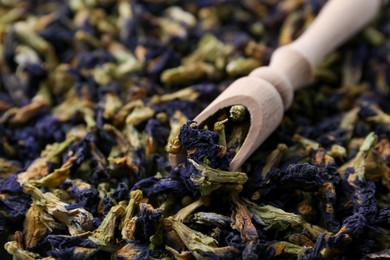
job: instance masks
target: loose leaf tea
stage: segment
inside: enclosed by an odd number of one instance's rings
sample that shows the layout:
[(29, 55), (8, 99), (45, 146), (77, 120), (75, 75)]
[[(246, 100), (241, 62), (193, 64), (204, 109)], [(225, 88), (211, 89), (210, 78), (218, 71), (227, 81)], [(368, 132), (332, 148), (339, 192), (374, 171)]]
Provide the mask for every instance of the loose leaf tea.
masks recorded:
[[(297, 38), (317, 16), (326, 0), (304, 1), (300, 0), (186, 1), (113, 0), (101, 1), (36, 1), (0, 1), (0, 259), (380, 259), (389, 258), (390, 238), (390, 9), (385, 5), (378, 17), (359, 34), (327, 57), (316, 69), (314, 83), (308, 88), (299, 90), (279, 127), (236, 173), (228, 171), (230, 162), (245, 140), (250, 124), (251, 116), (243, 104), (224, 108), (200, 125), (191, 120), (236, 79), (269, 62), (270, 56), (276, 48)], [(183, 163), (172, 167), (168, 160), (170, 153), (183, 157)]]

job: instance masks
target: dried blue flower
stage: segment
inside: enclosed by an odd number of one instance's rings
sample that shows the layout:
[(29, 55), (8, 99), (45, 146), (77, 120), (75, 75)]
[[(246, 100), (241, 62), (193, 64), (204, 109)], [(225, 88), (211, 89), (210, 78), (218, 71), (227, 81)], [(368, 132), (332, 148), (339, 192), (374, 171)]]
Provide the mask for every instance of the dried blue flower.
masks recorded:
[(124, 182), (120, 182), (117, 186), (116, 188), (111, 195), (111, 196), (115, 201), (119, 202), (123, 200), (128, 200), (129, 198), (129, 189), (128, 185)]
[(375, 221), (375, 222), (377, 225), (381, 225), (388, 228), (390, 227), (390, 206), (386, 206), (378, 211), (378, 215), (376, 220)]
[(25, 217), (26, 213), (29, 208), (31, 203), (31, 199), (30, 197), (20, 193), (15, 193), (17, 194), (5, 196), (4, 198), (0, 198), (0, 233), (2, 234), (5, 232), (13, 231), (18, 229), (22, 229), (23, 225), (22, 224)]
[(35, 135), (39, 140), (45, 144), (56, 142), (60, 142), (64, 140), (65, 138), (65, 133), (63, 129), (63, 127), (60, 121), (51, 115), (49, 114), (40, 118), (35, 125)]
[(77, 69), (80, 71), (84, 69), (91, 69), (97, 66), (103, 65), (104, 64), (108, 62), (115, 62), (115, 60), (113, 56), (105, 50), (103, 49), (97, 49), (90, 52), (82, 52), (78, 53), (78, 58)]
[(157, 144), (158, 145), (163, 147), (166, 145), (168, 136), (169, 136), (170, 130), (167, 126), (162, 125), (160, 121), (156, 119), (151, 119), (147, 121), (145, 128), (145, 132), (155, 140), (156, 140)]
[(281, 173), (280, 184), (286, 187), (292, 188), (296, 188), (298, 187), (302, 189), (309, 190), (317, 189), (324, 183), (319, 174), (318, 168), (312, 165), (307, 163), (302, 164), (295, 164), (289, 165), (285, 172)]
[(360, 236), (367, 227), (367, 221), (365, 217), (361, 214), (360, 213), (356, 213), (351, 216), (345, 219), (343, 222), (341, 229), (333, 236), (327, 239), (327, 242), (329, 246), (334, 247), (338, 245), (340, 247), (346, 244), (346, 243), (350, 242), (350, 239), (354, 239), (356, 237)]
[(160, 209), (155, 209), (149, 204), (144, 203), (140, 203), (140, 213), (137, 219), (137, 232), (138, 236), (141, 241), (149, 241), (150, 237), (155, 234), (158, 230), (161, 224), (162, 216), (162, 210)]
[(188, 154), (188, 158), (192, 159), (196, 162), (201, 164), (205, 163), (213, 168), (225, 170), (228, 169), (229, 164), (229, 160), (228, 156), (221, 155), (222, 148), (219, 144), (219, 137), (218, 133), (210, 130), (200, 129), (193, 121), (188, 121), (180, 130), (179, 136), (179, 140), (182, 144), (185, 150), (186, 149)]
[(59, 249), (63, 249), (76, 246), (81, 247), (96, 248), (97, 246), (90, 240), (85, 236), (76, 236), (56, 235), (50, 235), (46, 237), (48, 241), (53, 248)]
[(70, 247), (59, 250), (57, 249), (53, 249), (48, 251), (48, 254), (56, 259), (66, 260), (67, 259), (76, 259), (80, 260), (90, 258), (92, 258), (98, 255), (104, 257), (108, 257), (109, 255), (110, 254), (99, 251), (99, 249), (93, 248), (88, 248), (73, 246), (74, 247)]
[(322, 233), (317, 239), (314, 247), (313, 248), (309, 248), (306, 250), (305, 251), (303, 255), (299, 257), (299, 260), (310, 260), (308, 259), (315, 260), (319, 260), (323, 259), (323, 254), (322, 256), (321, 251), (325, 245), (325, 233)]
[(0, 179), (0, 190), (1, 194), (3, 192), (18, 193), (23, 192), (18, 181), (17, 183), (18, 174), (14, 174), (9, 177), (5, 179)]
[[(52, 1), (48, 4), (37, 1), (9, 1), (1, 6), (0, 69), (0, 239), (5, 248), (0, 250), (0, 259), (16, 258), (101, 259), (164, 259), (171, 258), (246, 259), (289, 258), (312, 259), (353, 259), (385, 257), (390, 246), (388, 196), (390, 185), (389, 100), (390, 64), (386, 53), (390, 53), (388, 8), (385, 4), (382, 14), (356, 38), (328, 56), (316, 69), (313, 87), (295, 92), (295, 101), (286, 113), (280, 126), (241, 168), (240, 173), (225, 172), (245, 133), (232, 131), (228, 107), (200, 126), (190, 121), (238, 76), (247, 74), (255, 67), (268, 64), (274, 48), (292, 41), (310, 24), (327, 1), (323, 0), (253, 1), (196, 0), (191, 3), (184, 1), (110, 1)], [(176, 152), (183, 148), (190, 159), (173, 169), (168, 163), (167, 152)], [(21, 191), (18, 180), (34, 199), (34, 203)], [(41, 189), (33, 188), (31, 184), (42, 185)], [(215, 128), (212, 121), (220, 123)]]
[(96, 212), (97, 208), (98, 200), (99, 202), (98, 192), (96, 188), (92, 186), (84, 186), (82, 183), (80, 186), (76, 184), (78, 182), (72, 182), (71, 185), (69, 195), (76, 199), (76, 203), (77, 207), (81, 207), (85, 209), (93, 214)]
[(70, 9), (68, 7), (64, 7), (57, 11), (59, 14), (57, 19), (50, 24), (45, 28), (39, 32), (39, 35), (49, 42), (53, 47), (58, 57), (60, 62), (69, 62), (73, 55), (73, 51), (71, 47), (73, 42), (74, 32), (73, 28), (71, 28), (66, 24), (70, 22), (70, 18), (72, 14)]

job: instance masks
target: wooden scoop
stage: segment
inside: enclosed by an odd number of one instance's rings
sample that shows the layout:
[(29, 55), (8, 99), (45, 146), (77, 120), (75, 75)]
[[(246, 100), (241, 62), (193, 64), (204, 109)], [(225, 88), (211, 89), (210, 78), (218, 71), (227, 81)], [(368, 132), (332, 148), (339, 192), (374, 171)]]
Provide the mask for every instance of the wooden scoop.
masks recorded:
[[(230, 163), (230, 170), (235, 172), (245, 161), (280, 124), (285, 110), (292, 104), (294, 91), (313, 82), (314, 70), (324, 57), (356, 33), (371, 20), (379, 11), (381, 4), (381, 0), (329, 0), (309, 28), (296, 40), (290, 44), (280, 47), (273, 53), (269, 66), (257, 68), (246, 77), (240, 78), (234, 82), (193, 120), (200, 124), (221, 109), (235, 105), (244, 105), (250, 113), (250, 127), (243, 144)], [(186, 154), (182, 152), (178, 154), (170, 154), (170, 162), (173, 167), (185, 160)]]

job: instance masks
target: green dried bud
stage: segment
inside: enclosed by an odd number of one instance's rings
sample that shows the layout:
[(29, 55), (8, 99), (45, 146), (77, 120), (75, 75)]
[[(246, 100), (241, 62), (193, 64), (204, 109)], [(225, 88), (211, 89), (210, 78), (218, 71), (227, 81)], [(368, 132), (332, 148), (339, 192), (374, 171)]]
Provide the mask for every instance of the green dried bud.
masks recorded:
[(234, 105), (229, 109), (230, 116), (229, 118), (234, 122), (239, 122), (245, 120), (248, 116), (249, 113), (245, 106), (241, 105)]
[(291, 213), (286, 212), (283, 210), (270, 205), (260, 206), (253, 203), (247, 200), (243, 199), (247, 205), (249, 210), (253, 215), (253, 217), (257, 219), (257, 222), (264, 224), (264, 230), (274, 229), (279, 230), (284, 230), (291, 226), (300, 226), (302, 223), (302, 218), (298, 215)]
[(278, 165), (283, 155), (287, 150), (288, 149), (286, 145), (284, 144), (278, 144), (276, 149), (273, 151), (271, 153), (267, 158), (265, 166), (263, 167), (262, 174), (263, 179), (266, 179), (266, 177), (270, 170)]
[(141, 108), (145, 106), (144, 102), (142, 100), (138, 100), (138, 99), (128, 103), (121, 107), (119, 111), (117, 113), (114, 120), (115, 123), (113, 124), (118, 125), (124, 124), (123, 123), (128, 115), (134, 110), (137, 108)]
[(260, 61), (254, 58), (245, 58), (241, 57), (236, 59), (229, 62), (226, 66), (226, 71), (229, 76), (232, 77), (246, 76), (247, 75), (253, 70), (261, 66), (262, 64)]
[(296, 11), (297, 12), (292, 12), (288, 15), (283, 24), (280, 30), (279, 37), (279, 45), (285, 45), (291, 43), (295, 37), (295, 33), (297, 32), (297, 24), (302, 17), (302, 12)]
[(351, 174), (348, 180), (349, 184), (355, 187), (354, 182), (354, 181), (357, 177), (360, 181), (364, 179), (365, 172), (365, 168), (366, 160), (370, 150), (371, 150), (376, 143), (377, 139), (377, 136), (372, 131), (370, 134), (366, 136), (363, 143), (360, 147), (359, 151), (355, 157), (350, 161), (343, 165), (338, 169), (339, 174), (343, 177), (344, 177), (345, 170), (349, 167), (353, 167), (355, 172)]
[(248, 179), (247, 175), (242, 172), (233, 172), (225, 171), (214, 169), (206, 165), (202, 165), (197, 163), (191, 159), (188, 159), (200, 173), (196, 174), (192, 174), (190, 178), (192, 182), (193, 182), (197, 185), (199, 190), (202, 195), (207, 196), (213, 191), (225, 184), (230, 184), (241, 185), (245, 183)]
[(137, 125), (149, 119), (153, 116), (155, 112), (152, 108), (148, 107), (137, 107), (127, 116), (125, 121), (126, 123), (127, 124), (136, 126)]
[(86, 98), (82, 98), (78, 96), (74, 88), (72, 88), (66, 93), (65, 100), (57, 106), (53, 108), (53, 112), (55, 117), (61, 121), (67, 121), (71, 120), (76, 113), (80, 113), (83, 115), (84, 119), (87, 124), (88, 129), (93, 129), (96, 124), (94, 119), (95, 117), (95, 104), (90, 100)]
[(225, 124), (228, 120), (227, 118), (225, 119), (214, 123), (214, 128), (213, 130), (219, 134), (219, 138), (218, 143), (220, 145), (221, 149), (218, 155), (218, 156), (222, 157), (225, 156), (227, 150), (227, 146), (225, 130)]
[(178, 138), (174, 138), (174, 139), (168, 141), (168, 143), (166, 147), (166, 150), (168, 153), (175, 154), (179, 153), (181, 151), (182, 145)]
[(206, 252), (215, 254), (221, 257), (226, 256), (228, 252), (239, 252), (235, 247), (228, 246), (224, 247), (217, 247), (216, 241), (211, 237), (207, 236), (200, 232), (194, 230), (177, 220), (171, 217), (164, 219), (164, 224), (174, 230), (191, 253), (196, 259), (200, 259), (201, 255), (198, 253)]
[(90, 34), (84, 31), (80, 30), (76, 32), (74, 36), (78, 41), (86, 43), (88, 45), (93, 48), (98, 48), (101, 46), (101, 42), (97, 38)]
[(274, 257), (286, 255), (292, 255), (296, 257), (302, 256), (306, 249), (306, 247), (295, 245), (291, 243), (283, 241), (270, 245), (269, 248), (271, 248), (274, 250), (274, 254), (272, 256)]
[(252, 24), (249, 29), (252, 34), (259, 38), (263, 37), (264, 33), (265, 33), (265, 29), (263, 23), (259, 22), (256, 22)]
[(331, 146), (331, 148), (329, 152), (330, 156), (335, 157), (333, 158), (344, 159), (347, 157), (347, 151), (345, 147), (335, 144)]
[(225, 223), (230, 223), (231, 219), (232, 218), (223, 215), (212, 212), (198, 212), (193, 215), (193, 220), (195, 223), (207, 225), (218, 225), (223, 226), (227, 224)]
[(115, 72), (117, 68), (117, 67), (115, 64), (111, 63), (106, 63), (101, 66), (96, 66), (92, 71), (92, 76), (96, 83), (97, 83), (101, 86), (103, 86), (109, 84), (115, 77)]
[(24, 106), (19, 108), (15, 107), (12, 108), (8, 110), (2, 115), (0, 119), (0, 123), (4, 123), (7, 122), (13, 125), (17, 125), (24, 124), (30, 120), (38, 114), (40, 110), (48, 106), (48, 104), (45, 100), (41, 99), (40, 99)]
[(133, 72), (140, 71), (142, 67), (142, 65), (138, 59), (134, 56), (134, 54), (127, 49), (121, 44), (117, 42), (111, 42), (108, 47), (108, 51), (113, 55), (119, 64), (116, 66), (114, 70), (110, 70), (110, 75), (111, 75), (115, 78), (119, 78), (129, 73)]
[(196, 201), (195, 201), (178, 211), (173, 217), (174, 219), (178, 221), (182, 221), (188, 216), (191, 214), (197, 209), (202, 206), (206, 206), (209, 205), (210, 201), (211, 200), (207, 197), (200, 197), (200, 199)]
[(386, 37), (378, 30), (372, 26), (370, 26), (363, 30), (363, 37), (372, 45), (376, 47), (378, 47), (383, 44), (386, 40)]
[(191, 259), (192, 256), (190, 251), (183, 251), (179, 252), (173, 248), (168, 246), (165, 246), (165, 249), (169, 251), (171, 253), (172, 253), (175, 258), (175, 259), (180, 260), (184, 260)]
[(29, 166), (26, 171), (19, 174), (17, 180), (19, 183), (23, 183), (27, 182), (32, 179), (40, 179), (48, 174), (49, 174), (49, 172), (47, 164), (47, 158), (42, 157), (33, 161)]
[(315, 244), (306, 234), (298, 233), (300, 234), (297, 233), (293, 234), (288, 238), (289, 242), (290, 242), (296, 245), (303, 246), (308, 248), (312, 248), (316, 245)]
[(60, 228), (62, 226), (53, 219), (54, 218), (43, 209), (45, 208), (34, 202), (27, 212), (26, 217), (24, 221), (24, 236), (25, 242), (27, 247), (34, 247), (40, 239), (44, 237), (48, 231), (51, 231), (56, 228)]
[(390, 115), (382, 111), (378, 105), (376, 104), (374, 104), (370, 106), (372, 110), (374, 110), (376, 114), (376, 115), (368, 117), (368, 119), (366, 119), (370, 122), (381, 124), (388, 128), (390, 128)]
[(76, 157), (72, 156), (66, 161), (65, 161), (61, 167), (54, 170), (53, 172), (46, 176), (38, 180), (33, 181), (34, 184), (40, 186), (53, 188), (59, 185), (60, 185), (60, 183), (70, 177), (70, 170), (76, 160)]
[(114, 241), (113, 240), (117, 226), (117, 221), (121, 219), (124, 216), (125, 212), (125, 208), (121, 205), (116, 205), (111, 208), (109, 212), (104, 219), (100, 226), (94, 231), (92, 236), (89, 236), (90, 241), (91, 240), (99, 246), (101, 246), (105, 248), (110, 248), (111, 247), (110, 243)]
[[(14, 173), (20, 171), (20, 167), (12, 162), (11, 161), (7, 161), (1, 158), (0, 159), (0, 178), (4, 179), (7, 178)], [(19, 173), (18, 178), (20, 175)]]
[(186, 38), (188, 33), (185, 27), (178, 21), (163, 17), (159, 17), (159, 18), (155, 20), (155, 22), (161, 29), (161, 41), (163, 42), (167, 42), (171, 40), (173, 38)]
[[(92, 214), (85, 210), (81, 208), (77, 208), (69, 211), (66, 208), (67, 204), (63, 202), (57, 197), (53, 194), (49, 192), (43, 193), (37, 188), (28, 183), (21, 183), (24, 192), (32, 196), (33, 202), (35, 204), (41, 208), (47, 213), (55, 219), (67, 226), (70, 234), (73, 235), (79, 234), (89, 230), (92, 226), (93, 218)], [(36, 214), (32, 212), (31, 214)], [(42, 216), (46, 216), (45, 214)]]
[(166, 151), (169, 153), (175, 153), (180, 151), (181, 145), (180, 141), (178, 139), (178, 135), (180, 131), (181, 126), (185, 124), (186, 123), (188, 119), (186, 118), (182, 112), (177, 110), (169, 120), (171, 129), (170, 133), (168, 137), (168, 142), (166, 147)]
[(293, 141), (300, 143), (305, 149), (309, 151), (312, 150), (318, 150), (320, 148), (320, 144), (310, 139), (304, 137), (297, 134), (296, 133), (293, 137)]
[(193, 88), (189, 87), (177, 91), (175, 92), (163, 95), (154, 95), (151, 100), (150, 102), (153, 104), (161, 104), (174, 100), (185, 100), (192, 101), (196, 100), (199, 96), (199, 93)]
[(127, 206), (125, 210), (125, 215), (120, 225), (122, 237), (123, 239), (128, 240), (132, 239), (133, 234), (135, 230), (135, 223), (133, 219), (135, 212), (136, 208), (143, 198), (142, 191), (140, 190), (130, 191), (130, 199)]
[(171, 19), (184, 24), (190, 28), (194, 27), (196, 24), (196, 17), (189, 12), (188, 12), (184, 10), (180, 7), (176, 6), (172, 6), (168, 8), (163, 12)]
[(217, 78), (219, 74), (215, 67), (209, 63), (201, 62), (194, 62), (196, 63), (191, 63), (181, 66), (174, 68), (164, 70), (161, 76), (161, 82), (168, 84), (187, 84), (201, 80)]
[(33, 260), (37, 259), (48, 260), (53, 260), (56, 258), (50, 257), (46, 257), (44, 258), (39, 255), (40, 254), (30, 252), (21, 248), (21, 246), (15, 241), (12, 241), (5, 243), (4, 247), (7, 251), (9, 254), (13, 255), (13, 259), (18, 260)]
[(184, 59), (184, 64), (188, 65), (194, 63), (203, 61), (208, 62), (215, 64), (217, 68), (221, 69), (225, 67), (225, 61), (230, 53), (234, 50), (231, 46), (226, 45), (218, 39), (218, 38), (211, 34), (205, 34), (200, 40), (197, 48), (194, 52)]

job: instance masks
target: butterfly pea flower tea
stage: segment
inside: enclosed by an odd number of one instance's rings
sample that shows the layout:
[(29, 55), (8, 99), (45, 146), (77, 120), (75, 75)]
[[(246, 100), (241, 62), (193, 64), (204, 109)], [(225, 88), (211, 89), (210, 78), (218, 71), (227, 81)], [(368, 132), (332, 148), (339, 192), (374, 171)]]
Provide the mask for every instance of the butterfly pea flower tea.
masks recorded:
[[(315, 70), (315, 78), (310, 88), (299, 90), (277, 129), (237, 171), (229, 171), (229, 163), (242, 145), (249, 131), (251, 116), (244, 104), (236, 104), (222, 109), (202, 124), (191, 120), (237, 78), (247, 75), (255, 68), (268, 64), (275, 49), (296, 39), (311, 24), (327, 0), (303, 1), (299, 0), (187, 1), (114, 0), (80, 1), (22, 1), (0, 1), (0, 259), (318, 259), (374, 259), (390, 257), (390, 59), (389, 5), (385, 5), (378, 16), (356, 36), (327, 56)], [(182, 155), (183, 162), (172, 166), (168, 160), (171, 154)]]

